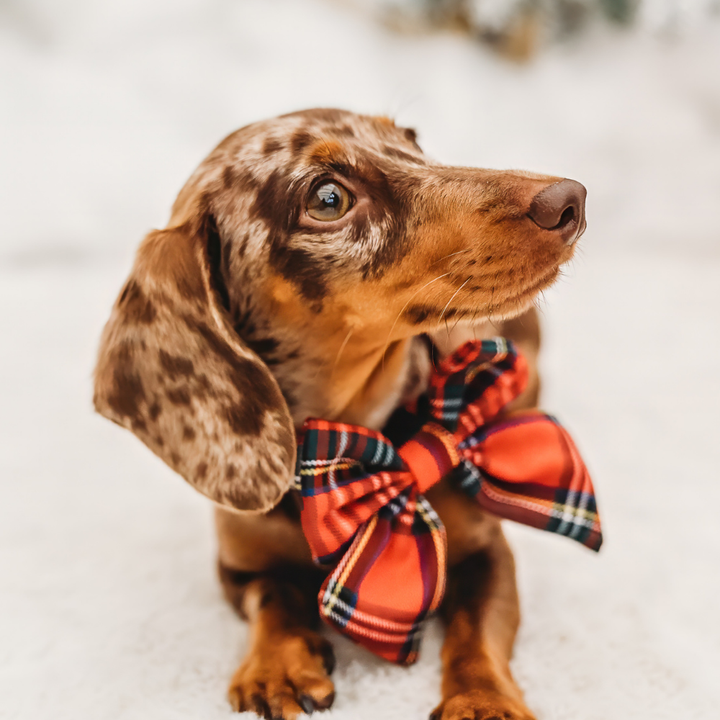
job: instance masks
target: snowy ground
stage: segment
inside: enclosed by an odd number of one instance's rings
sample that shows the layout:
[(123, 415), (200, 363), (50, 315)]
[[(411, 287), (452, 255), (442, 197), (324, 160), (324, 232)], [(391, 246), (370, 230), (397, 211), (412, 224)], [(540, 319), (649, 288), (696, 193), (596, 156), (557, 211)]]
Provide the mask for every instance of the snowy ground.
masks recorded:
[[(131, 436), (90, 412), (90, 377), (98, 335), (140, 238), (149, 227), (163, 225), (175, 194), (197, 162), (225, 133), (249, 121), (302, 107), (330, 105), (390, 115), (417, 128), (426, 151), (448, 163), (541, 170), (582, 180), (588, 188), (589, 227), (580, 257), (545, 301), (544, 403), (572, 429), (593, 471), (608, 539), (598, 558), (567, 541), (516, 526), (507, 529), (517, 553), (524, 617), (514, 668), (539, 719), (716, 720), (720, 698), (720, 531), (716, 514), (720, 503), (720, 229), (720, 22), (671, 40), (637, 34), (598, 34), (547, 52), (528, 68), (506, 65), (467, 40), (449, 35), (397, 38), (346, 8), (318, 0), (65, 2), (7, 1), (0, 4), (0, 478), (0, 718), (230, 719), (224, 696), (226, 680), (244, 652), (245, 629), (224, 603), (214, 576), (210, 506)], [(332, 720), (425, 718), (439, 696), (439, 627), (432, 627), (420, 663), (409, 671), (387, 666), (339, 639), (338, 697)]]

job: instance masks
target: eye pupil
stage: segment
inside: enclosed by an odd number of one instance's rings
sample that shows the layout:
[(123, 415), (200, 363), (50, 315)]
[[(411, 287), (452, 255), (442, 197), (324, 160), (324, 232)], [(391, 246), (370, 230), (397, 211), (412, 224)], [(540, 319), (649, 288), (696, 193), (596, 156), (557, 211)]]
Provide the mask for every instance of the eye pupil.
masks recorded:
[(307, 211), (310, 216), (318, 220), (329, 221), (338, 219), (346, 213), (350, 206), (350, 197), (347, 191), (341, 186), (333, 182), (326, 182), (315, 189), (312, 194), (308, 203)]
[(324, 186), (317, 191), (321, 201), (325, 206), (333, 208), (337, 207), (340, 202), (339, 194), (335, 190), (334, 186)]

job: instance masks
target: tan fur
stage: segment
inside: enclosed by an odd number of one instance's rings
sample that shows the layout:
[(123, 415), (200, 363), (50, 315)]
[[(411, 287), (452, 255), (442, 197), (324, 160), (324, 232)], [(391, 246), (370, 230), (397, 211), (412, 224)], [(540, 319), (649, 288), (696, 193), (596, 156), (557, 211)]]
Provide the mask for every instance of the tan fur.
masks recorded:
[[(95, 379), (96, 409), (130, 430), (197, 489), (217, 503), (220, 578), (229, 601), (253, 626), (249, 655), (232, 679), (229, 695), (233, 708), (291, 720), (304, 711), (327, 708), (332, 702), (330, 648), (315, 632), (317, 576), (289, 490), (295, 451), (293, 432), (309, 415), (381, 428), (395, 408), (424, 391), (432, 364), (422, 334), (430, 334), (440, 352), (449, 352), (471, 336), (507, 335), (517, 340), (529, 360), (532, 382), (515, 407), (534, 406), (539, 389), (536, 361), (539, 344), (538, 317), (530, 305), (539, 291), (551, 284), (575, 247), (553, 229), (543, 229), (528, 216), (532, 199), (559, 179), (526, 173), (445, 167), (424, 157), (411, 130), (396, 127), (392, 121), (333, 110), (312, 110), (251, 125), (227, 137), (198, 168), (177, 197), (168, 228), (148, 234), (103, 334)], [(443, 613), (448, 629), (444, 652), (443, 700), (435, 715), (441, 719), (527, 720), (531, 718), (507, 665), (519, 619), (512, 558), (498, 522), (443, 481), (426, 494), (447, 528), (450, 572)], [(304, 212), (309, 195), (324, 180), (342, 184), (354, 200), (345, 217), (325, 224)]]

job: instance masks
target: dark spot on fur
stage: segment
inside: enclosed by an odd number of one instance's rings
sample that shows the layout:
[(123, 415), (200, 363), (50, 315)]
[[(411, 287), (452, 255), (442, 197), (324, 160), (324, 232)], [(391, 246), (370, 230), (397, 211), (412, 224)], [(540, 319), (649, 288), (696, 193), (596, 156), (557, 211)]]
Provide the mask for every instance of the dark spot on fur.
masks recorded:
[(328, 264), (320, 258), (314, 256), (303, 248), (287, 248), (276, 256), (276, 263), (281, 274), (288, 280), (294, 283), (298, 288), (303, 297), (310, 301), (316, 311), (322, 310), (322, 301), (327, 295), (329, 290), (323, 276)]
[(206, 462), (202, 462), (198, 464), (196, 470), (196, 474), (198, 479), (202, 480), (207, 476), (208, 466)]
[(237, 468), (233, 465), (228, 465), (226, 468), (225, 478), (230, 481), (234, 479), (237, 475)]
[(176, 380), (181, 377), (186, 378), (193, 375), (194, 371), (194, 366), (191, 360), (178, 356), (172, 355), (161, 349), (159, 352), (159, 357), (161, 365), (171, 380)]
[(170, 456), (171, 460), (174, 465), (179, 465), (180, 463), (180, 457), (178, 453), (176, 452), (172, 452)]
[(156, 316), (156, 310), (153, 303), (146, 296), (140, 287), (134, 280), (130, 280), (126, 285), (119, 299), (119, 306), (123, 309), (126, 320), (133, 323), (147, 324), (151, 324), (154, 320)]
[(213, 387), (205, 374), (201, 374), (195, 377), (194, 394), (200, 400), (205, 399), (209, 397), (213, 398), (217, 398), (217, 392)]
[[(263, 426), (256, 408), (249, 408), (232, 406), (226, 409), (224, 415), (234, 433), (238, 435), (244, 435), (259, 436)], [(264, 417), (264, 411), (261, 416)]]
[(140, 405), (145, 399), (145, 392), (139, 375), (135, 372), (130, 349), (128, 345), (124, 345), (118, 350), (113, 370), (113, 389), (107, 399), (110, 406), (117, 415), (124, 418), (139, 419)]
[(156, 401), (149, 407), (149, 416), (152, 422), (156, 421), (162, 410), (160, 404)]
[(230, 304), (228, 290), (221, 269), (221, 263), (222, 243), (214, 215), (208, 215), (205, 222), (205, 229), (207, 240), (207, 248), (212, 284), (218, 296), (221, 305), (227, 310)]
[(431, 315), (438, 314), (438, 316), (440, 311), (436, 308), (422, 305), (411, 305), (405, 309), (404, 314), (412, 324), (419, 325), (426, 321)]
[[(289, 181), (287, 175), (275, 169), (259, 189), (256, 199), (251, 209), (251, 214), (265, 221), (272, 233), (287, 232), (290, 226), (295, 219), (295, 212), (289, 212), (294, 198), (289, 197)], [(272, 242), (277, 239), (270, 237)]]
[(161, 448), (164, 447), (164, 441), (162, 437), (161, 436), (157, 436), (155, 439), (156, 444)]
[(293, 154), (298, 154), (313, 142), (315, 138), (308, 132), (304, 130), (300, 130), (293, 135), (290, 142), (290, 147)]
[(166, 396), (171, 403), (178, 405), (189, 406), (191, 401), (190, 396), (186, 388), (174, 388), (176, 389), (171, 389), (166, 392)]
[(351, 126), (344, 124), (334, 129), (334, 133), (339, 136), (344, 137), (355, 137), (355, 132)]
[[(238, 239), (235, 245), (235, 251), (237, 255), (242, 258), (245, 255), (250, 238), (249, 232), (245, 232), (242, 237)], [(230, 267), (228, 263), (228, 269)]]
[(262, 365), (254, 361), (236, 355), (232, 348), (209, 327), (203, 323), (196, 323), (195, 329), (205, 340), (209, 348), (229, 364), (227, 378), (236, 388), (241, 406), (233, 405), (225, 409), (224, 414), (234, 432), (240, 435), (248, 435), (259, 436), (264, 426), (264, 419), (267, 412), (282, 405), (282, 398), (270, 375)]
[(230, 165), (226, 165), (223, 170), (222, 176), (222, 180), (224, 189), (228, 190), (232, 188), (235, 183), (236, 179), (235, 173), (233, 169)]
[(266, 356), (274, 352), (279, 347), (279, 342), (275, 339), (271, 337), (261, 338), (255, 339), (249, 338), (245, 338), (245, 341), (248, 347), (260, 356), (264, 358)]
[(196, 435), (195, 430), (188, 426), (184, 426), (183, 431), (183, 439), (189, 441), (195, 440)]
[(263, 145), (262, 152), (266, 155), (271, 155), (276, 153), (280, 151), (283, 147), (281, 142), (275, 138), (270, 137), (265, 140)]

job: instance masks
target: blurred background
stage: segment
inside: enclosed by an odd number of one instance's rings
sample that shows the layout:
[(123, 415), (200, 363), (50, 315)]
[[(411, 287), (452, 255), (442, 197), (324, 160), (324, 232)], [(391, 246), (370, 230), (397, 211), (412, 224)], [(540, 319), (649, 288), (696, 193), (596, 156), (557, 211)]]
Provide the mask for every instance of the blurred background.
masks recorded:
[[(121, 2), (0, 0), (0, 718), (230, 718), (224, 696), (227, 680), (244, 652), (247, 631), (224, 603), (215, 576), (211, 507), (130, 435), (91, 413), (91, 376), (99, 334), (145, 232), (165, 224), (173, 198), (196, 165), (228, 132), (255, 120), (307, 107), (333, 106), (389, 116), (417, 129), (424, 151), (446, 164), (525, 169), (579, 179), (588, 188), (588, 227), (578, 256), (541, 303), (545, 333), (543, 405), (571, 428), (593, 472), (607, 539), (598, 557), (556, 537), (507, 524), (517, 559), (524, 617), (513, 668), (539, 720), (626, 718), (716, 720), (720, 699), (720, 532), (716, 515), (720, 500), (720, 226), (720, 1), (708, 0), (130, 0)], [(432, 626), (419, 664), (408, 670), (389, 667), (338, 638), (337, 699), (331, 718), (425, 718), (439, 698), (439, 626)]]

